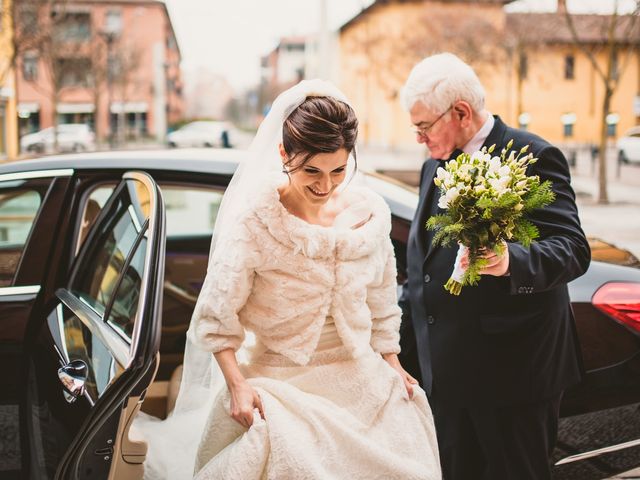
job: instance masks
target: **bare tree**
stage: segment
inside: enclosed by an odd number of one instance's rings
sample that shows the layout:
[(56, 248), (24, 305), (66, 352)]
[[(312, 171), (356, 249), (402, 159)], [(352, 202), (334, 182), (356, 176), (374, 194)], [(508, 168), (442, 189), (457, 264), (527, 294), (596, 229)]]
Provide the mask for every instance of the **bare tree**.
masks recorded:
[[(39, 59), (41, 50), (45, 48), (51, 37), (51, 27), (55, 22), (52, 17), (46, 18), (41, 12), (63, 11), (67, 0), (19, 0), (10, 3), (10, 8), (4, 8), (4, 4), (0, 10), (0, 23), (6, 30), (1, 38), (3, 50), (7, 54), (0, 63), (0, 84), (4, 84), (11, 71), (16, 75), (26, 54), (30, 54)], [(19, 97), (17, 80), (14, 86), (15, 96)], [(10, 36), (5, 32), (11, 32)], [(57, 134), (55, 140), (57, 145)]]
[(126, 139), (126, 107), (127, 101), (131, 92), (136, 90), (139, 84), (139, 75), (142, 62), (142, 50), (133, 42), (126, 42), (121, 38), (116, 42), (115, 52), (112, 58), (112, 81), (117, 89), (121, 103), (121, 107), (118, 113), (118, 139), (122, 144)]
[[(5, 43), (3, 51), (8, 52), (8, 55), (0, 65), (0, 83), (4, 83), (9, 72), (17, 66), (17, 60), (26, 52), (38, 50), (47, 38), (47, 32), (38, 28), (37, 12), (52, 6), (65, 3), (61, 0), (22, 0), (11, 2), (10, 8), (4, 8), (4, 4), (0, 10), (0, 21), (3, 26), (8, 26), (13, 35), (3, 35), (1, 42)], [(8, 43), (12, 43), (10, 48), (6, 48)]]
[[(602, 85), (604, 90), (600, 115), (600, 131), (598, 165), (599, 176), (598, 203), (605, 204), (609, 203), (607, 184), (607, 165), (606, 161), (607, 131), (608, 127), (607, 118), (610, 112), (611, 100), (618, 87), (620, 79), (633, 54), (638, 48), (640, 41), (639, 23), (637, 19), (640, 12), (640, 1), (636, 1), (635, 10), (629, 15), (620, 15), (618, 9), (618, 0), (614, 0), (613, 13), (609, 16), (598, 19), (594, 17), (599, 24), (600, 32), (598, 32), (598, 25), (593, 25), (589, 31), (600, 33), (602, 40), (598, 42), (584, 38), (584, 31), (580, 34), (576, 25), (579, 16), (570, 13), (564, 5), (564, 17), (574, 43), (582, 52), (586, 56)], [(599, 63), (597, 57), (600, 52), (605, 56), (605, 63), (604, 67)]]
[[(108, 51), (109, 47), (102, 38), (94, 38), (92, 41), (92, 47), (90, 55), (91, 71), (88, 82), (91, 90), (92, 102), (94, 106), (94, 114), (96, 119), (95, 124), (95, 131), (96, 137), (99, 141), (103, 141), (106, 137), (107, 133), (102, 131), (102, 127), (97, 119), (99, 118), (102, 107), (102, 98), (108, 81), (109, 67)], [(109, 114), (107, 111), (107, 119)]]
[[(548, 46), (545, 40), (551, 36), (556, 26), (553, 22), (549, 22), (545, 20), (549, 16), (545, 13), (545, 19), (534, 22), (536, 27), (532, 28), (532, 18), (530, 13), (518, 14), (511, 13), (507, 15), (506, 26), (499, 43), (505, 55), (505, 65), (510, 86), (515, 74), (515, 111), (517, 120), (525, 112), (524, 101), (525, 94), (524, 89), (524, 84), (528, 77), (530, 70), (553, 67), (540, 65), (541, 60), (537, 58), (537, 53), (545, 50)], [(508, 110), (512, 111), (511, 100), (508, 104)]]
[(43, 43), (39, 50), (44, 64), (49, 73), (50, 83), (49, 91), (51, 103), (53, 107), (54, 149), (58, 150), (58, 107), (64, 92), (72, 89), (89, 87), (91, 75), (91, 65), (89, 37), (79, 31), (84, 27), (76, 25), (76, 20), (73, 15), (59, 9), (44, 13), (52, 19), (43, 21), (52, 23), (48, 26), (50, 34), (48, 41)]
[(58, 120), (57, 111), (61, 96), (65, 90), (88, 85), (91, 69), (91, 62), (89, 56), (90, 46), (86, 41), (89, 34), (89, 22), (83, 22), (75, 15), (67, 11), (67, 0), (21, 0), (13, 3), (12, 14), (14, 29), (12, 66), (19, 68), (26, 54), (31, 54), (40, 61), (48, 74), (49, 84), (45, 87), (41, 84), (35, 86), (50, 96), (53, 108), (52, 121), (54, 129), (54, 149), (58, 149), (58, 137), (57, 132)]
[[(364, 95), (368, 99), (373, 88), (379, 89), (389, 99), (396, 98), (402, 85), (413, 65), (426, 56), (443, 51), (449, 51), (458, 55), (472, 66), (480, 74), (486, 69), (494, 68), (503, 63), (505, 55), (501, 47), (504, 43), (502, 25), (484, 12), (469, 8), (462, 10), (459, 6), (426, 1), (418, 3), (420, 9), (404, 17), (402, 22), (381, 22), (373, 11), (364, 13), (358, 20), (360, 28), (355, 29), (349, 41), (345, 46), (355, 57), (352, 67), (360, 80)], [(369, 106), (365, 103), (362, 122), (363, 138), (367, 143), (369, 129), (368, 112)]]

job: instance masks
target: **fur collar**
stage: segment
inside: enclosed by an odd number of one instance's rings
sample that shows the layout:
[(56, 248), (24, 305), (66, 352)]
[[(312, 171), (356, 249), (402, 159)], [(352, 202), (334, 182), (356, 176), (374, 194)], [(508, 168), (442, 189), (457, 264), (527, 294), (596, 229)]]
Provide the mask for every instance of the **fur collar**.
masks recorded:
[[(349, 184), (346, 191), (353, 199), (350, 205), (337, 216), (334, 226), (328, 227), (311, 224), (288, 212), (280, 201), (278, 187), (283, 184), (282, 175), (269, 181), (266, 188), (257, 195), (254, 213), (256, 219), (264, 225), (273, 238), (297, 252), (301, 252), (309, 258), (325, 259), (335, 257), (340, 260), (351, 260), (367, 256), (374, 252), (390, 232), (391, 226), (389, 208), (381, 197), (366, 187)], [(355, 229), (351, 227), (364, 221), (365, 223)]]

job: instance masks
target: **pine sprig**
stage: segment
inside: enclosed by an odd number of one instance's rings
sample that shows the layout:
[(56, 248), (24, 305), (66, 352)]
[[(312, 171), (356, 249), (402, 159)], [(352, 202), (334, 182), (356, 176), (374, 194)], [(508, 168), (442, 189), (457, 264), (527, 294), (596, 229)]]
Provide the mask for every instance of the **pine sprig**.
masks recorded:
[(469, 248), (469, 266), (459, 280), (452, 277), (444, 288), (454, 294), (459, 294), (463, 285), (476, 285), (481, 277), (480, 273), (487, 262), (479, 254), (484, 249), (492, 249), (498, 254), (504, 254), (503, 241), (519, 242), (527, 247), (540, 236), (538, 228), (525, 218), (534, 210), (546, 207), (556, 199), (550, 181), (540, 182), (539, 176), (526, 176), (527, 167), (537, 161), (528, 151), (528, 145), (517, 151), (511, 150), (513, 143), (512, 139), (498, 155), (492, 155), (495, 150), (495, 145), (470, 154), (463, 153), (438, 169), (434, 183), (439, 187), (441, 194), (438, 205), (446, 211), (432, 217), (426, 222), (426, 229), (435, 230), (432, 244), (446, 246), (457, 243)]

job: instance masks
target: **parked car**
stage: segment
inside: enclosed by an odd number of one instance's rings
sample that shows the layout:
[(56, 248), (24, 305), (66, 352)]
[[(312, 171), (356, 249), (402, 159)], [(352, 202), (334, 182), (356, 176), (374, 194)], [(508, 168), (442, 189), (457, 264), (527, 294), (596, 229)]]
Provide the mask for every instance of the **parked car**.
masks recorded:
[(173, 148), (184, 147), (218, 147), (229, 148), (233, 146), (233, 128), (228, 122), (216, 121), (196, 121), (187, 124), (167, 135), (167, 140), (168, 146)]
[[(187, 327), (206, 272), (211, 232), (222, 195), (243, 154), (235, 150), (194, 149), (139, 152), (129, 151), (66, 155), (0, 165), (0, 352), (3, 368), (0, 390), (0, 478), (81, 479), (141, 478), (147, 446), (132, 422), (139, 409), (164, 418), (175, 401)], [(569, 284), (586, 374), (582, 382), (564, 395), (561, 412), (560, 434), (556, 456), (556, 479), (600, 479), (640, 465), (639, 448), (624, 448), (640, 445), (640, 269), (594, 260), (585, 275)], [(377, 173), (364, 173), (361, 180), (384, 197), (392, 210), (392, 239), (396, 252), (399, 284), (405, 278), (406, 240), (417, 201), (415, 190)], [(626, 265), (637, 265), (637, 259), (608, 245), (594, 243), (594, 253)]]
[(623, 136), (619, 138), (617, 142), (618, 160), (622, 163), (640, 163), (640, 126), (636, 126), (627, 131)]
[[(58, 138), (58, 152), (82, 152), (95, 150), (95, 135), (87, 124), (62, 124), (57, 126)], [(51, 153), (55, 151), (54, 127), (49, 127), (34, 133), (28, 134), (21, 137), (20, 142), (20, 147), (23, 152), (39, 153)]]

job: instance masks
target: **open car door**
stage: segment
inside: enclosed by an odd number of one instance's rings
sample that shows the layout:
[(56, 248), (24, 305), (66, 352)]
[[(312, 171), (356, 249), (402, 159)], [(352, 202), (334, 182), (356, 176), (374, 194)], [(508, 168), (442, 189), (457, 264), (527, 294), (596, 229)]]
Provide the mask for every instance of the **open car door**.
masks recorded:
[(147, 445), (130, 427), (156, 371), (161, 325), (161, 305), (165, 250), (165, 209), (159, 188), (148, 174), (137, 172), (127, 172), (104, 205), (74, 261), (69, 276), (56, 292), (55, 302), (46, 307), (47, 317), (27, 352), (26, 396), (22, 416), (28, 439), (21, 439), (29, 452), (23, 463), (30, 479), (141, 479)]

